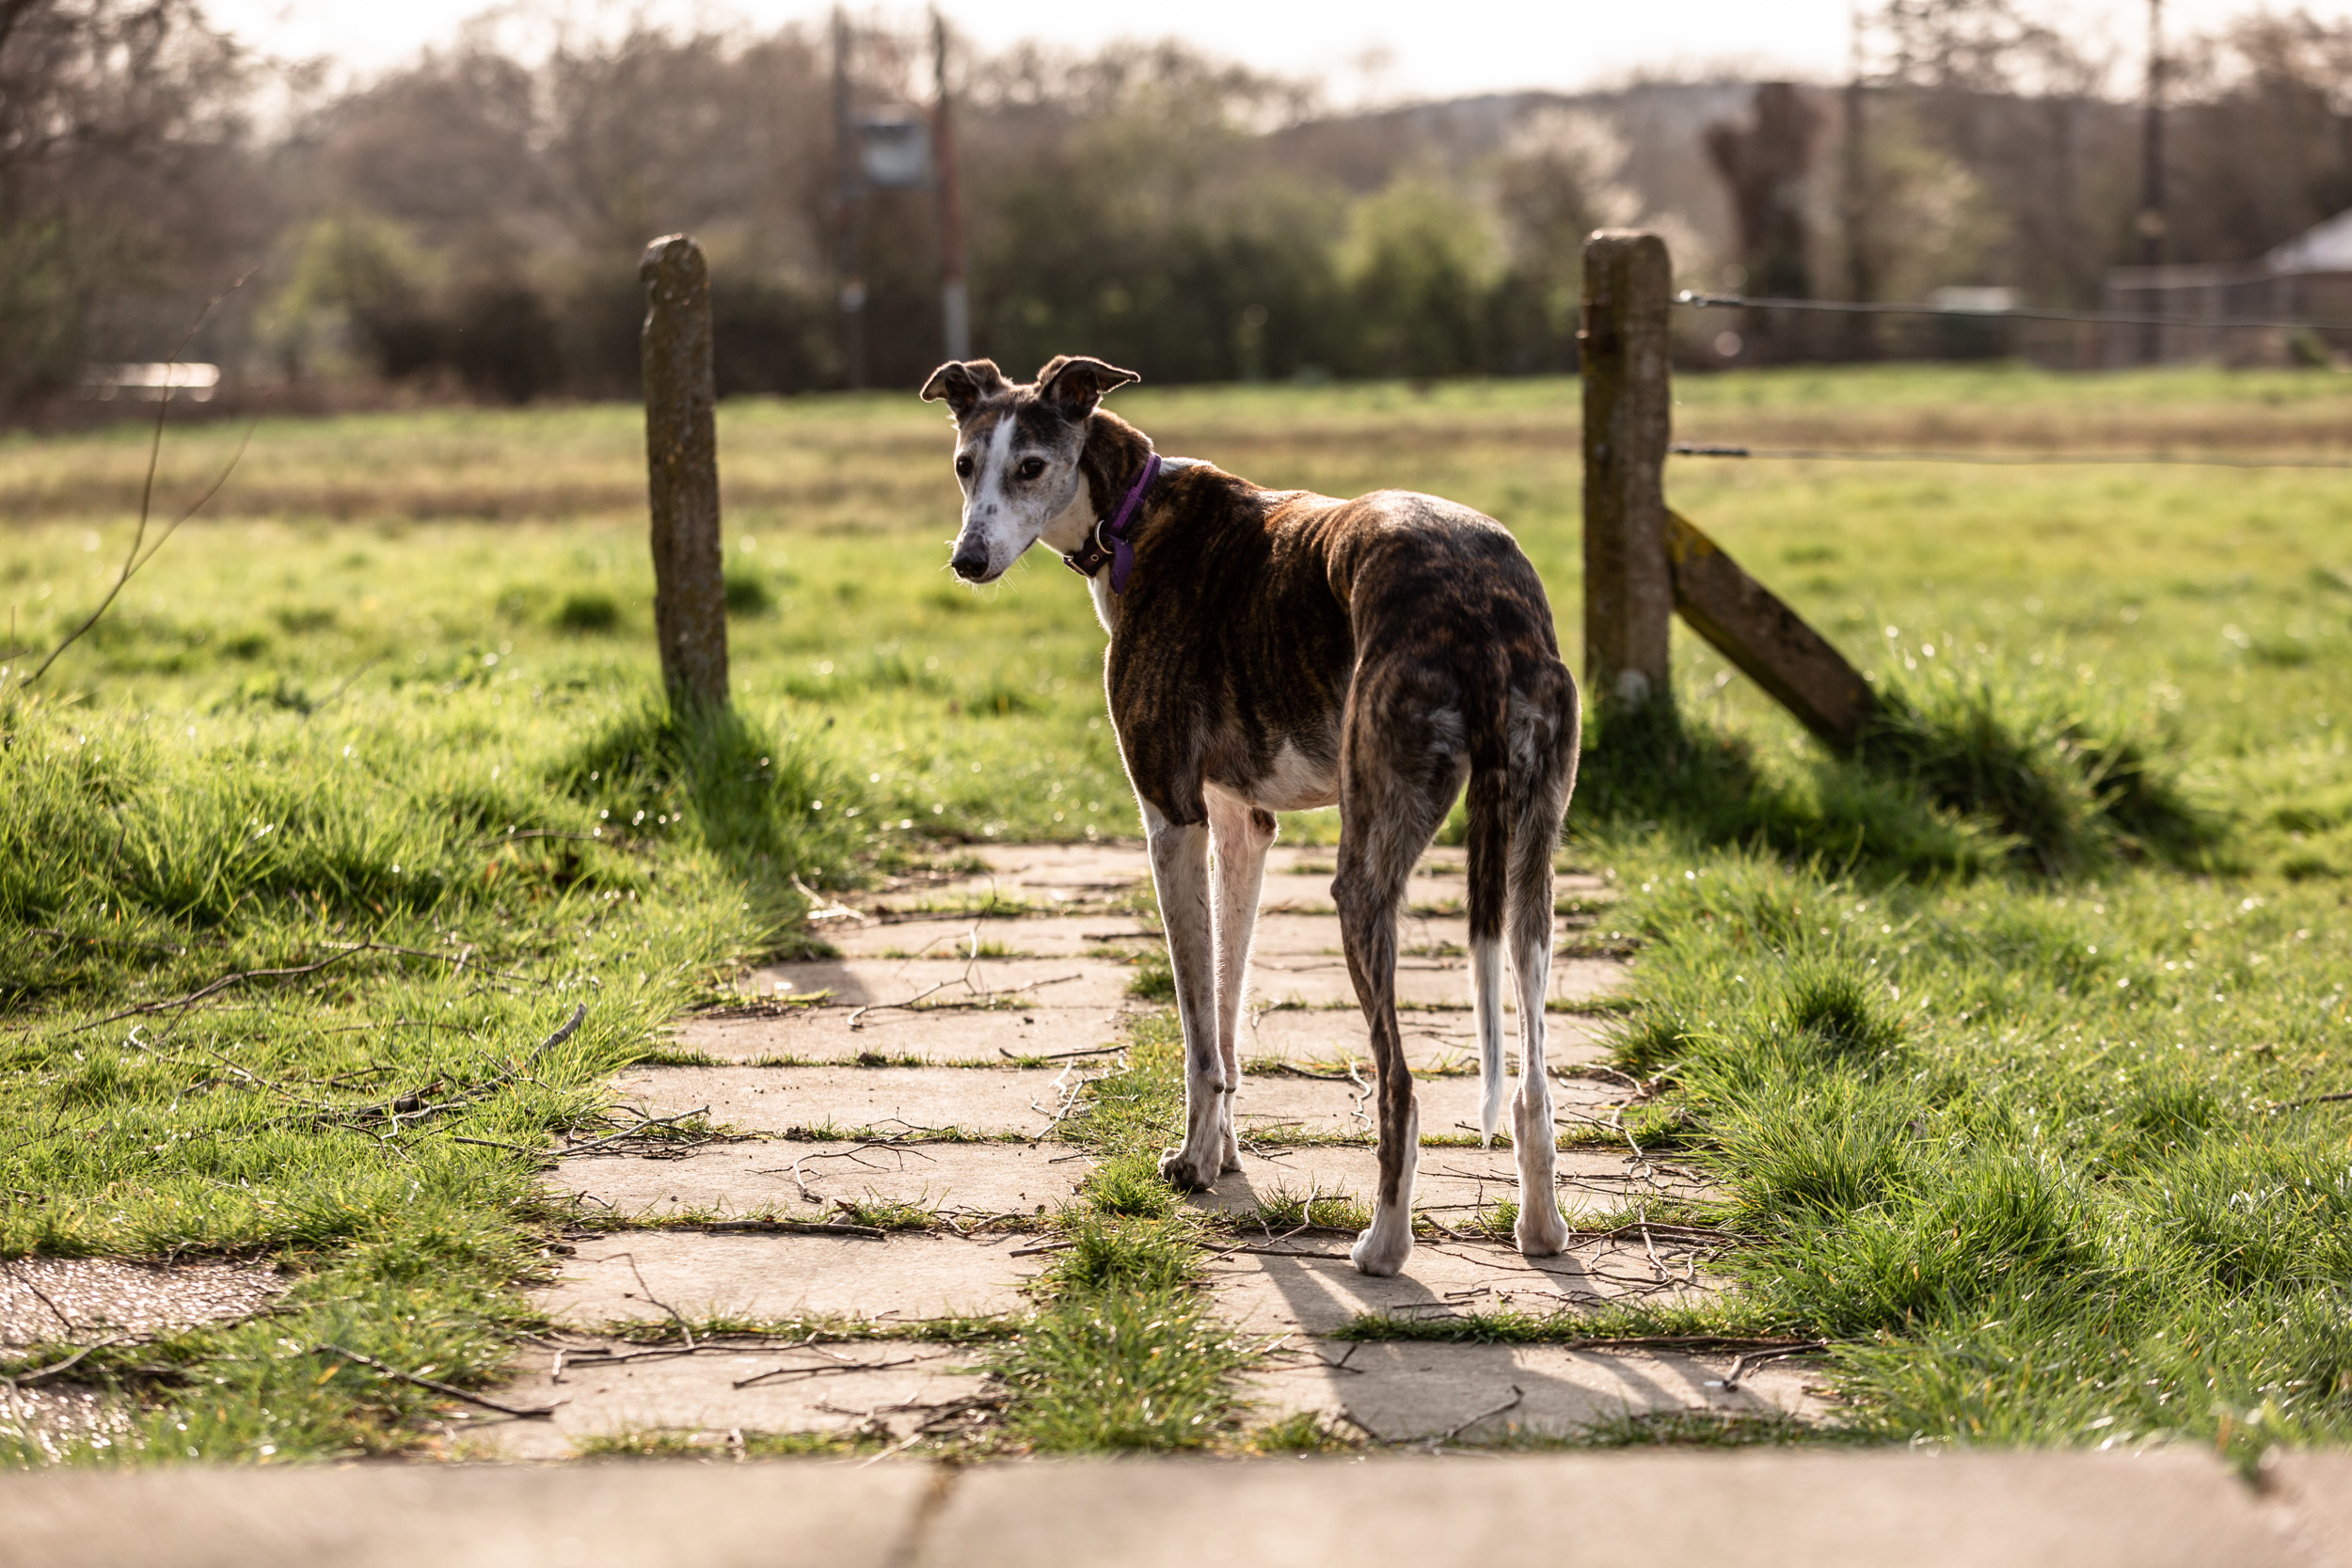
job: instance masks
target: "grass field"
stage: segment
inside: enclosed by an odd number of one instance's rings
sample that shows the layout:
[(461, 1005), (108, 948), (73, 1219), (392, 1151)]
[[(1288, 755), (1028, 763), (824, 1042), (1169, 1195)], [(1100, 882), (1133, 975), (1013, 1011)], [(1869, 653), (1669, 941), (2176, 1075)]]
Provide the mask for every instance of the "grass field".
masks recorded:
[[(793, 945), (801, 893), (965, 840), (1136, 832), (1100, 703), (1100, 628), (1050, 556), (976, 594), (944, 572), (956, 499), (937, 410), (878, 397), (728, 405), (721, 418), (739, 723), (676, 728), (647, 705), (653, 682), (638, 417), (612, 407), (264, 422), (219, 501), (172, 541), (98, 629), (0, 717), (0, 1252), (270, 1255), (297, 1273), (288, 1314), (92, 1357), (151, 1393), (141, 1453), (286, 1458), (412, 1446), (426, 1402), (310, 1348), (328, 1341), (463, 1380), (501, 1364), (544, 1233), (519, 1146), (603, 1116), (596, 1086), (746, 956)], [(2217, 1442), (2239, 1456), (2352, 1429), (2352, 1116), (2344, 908), (2352, 864), (2351, 474), (2323, 470), (1685, 460), (1669, 469), (1670, 499), (1913, 705), (1943, 749), (1836, 766), (1699, 643), (1677, 634), (1682, 735), (1598, 737), (1568, 853), (1614, 876), (1644, 944), (1624, 1057), (1676, 1086), (1651, 1128), (1719, 1172), (1743, 1291), (1708, 1312), (1719, 1327), (1831, 1338), (1857, 1435), (2024, 1443)], [(1759, 446), (2343, 453), (2352, 383), (2324, 373), (2066, 378), (1993, 368), (1767, 372), (1684, 381), (1677, 434)], [(1573, 663), (1580, 596), (1575, 385), (1525, 384), (1132, 392), (1119, 405), (1160, 442), (1281, 486), (1429, 488), (1512, 525), (1547, 578)], [(94, 603), (125, 542), (146, 447), (125, 430), (0, 446), (0, 586), (17, 647), (41, 648)], [(1084, 1346), (1090, 1285), (1073, 1276), (1017, 1367), (1047, 1394)], [(207, 424), (170, 436), (157, 510), (202, 489), (243, 432)], [(2154, 834), (2116, 806), (2114, 759), (2135, 752), (2187, 832)], [(1153, 1443), (1142, 1427), (1084, 1430), (1041, 1393), (1027, 1407), (1040, 1440)], [(1106, 1221), (1102, 1257), (1159, 1256), (1134, 1217)], [(170, 1006), (226, 974), (326, 964)], [(1559, 1323), (1478, 1319), (1454, 1333), (1558, 1335)], [(412, 1127), (386, 1108), (417, 1092), (451, 1107)], [(581, 1032), (532, 1054), (583, 997)]]

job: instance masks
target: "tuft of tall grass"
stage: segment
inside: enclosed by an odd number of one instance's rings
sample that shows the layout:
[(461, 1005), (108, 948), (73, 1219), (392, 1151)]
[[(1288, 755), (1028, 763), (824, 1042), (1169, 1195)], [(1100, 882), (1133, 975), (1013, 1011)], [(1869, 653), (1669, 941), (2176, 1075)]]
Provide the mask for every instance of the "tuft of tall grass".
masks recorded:
[(604, 821), (637, 832), (684, 822), (750, 886), (768, 890), (778, 908), (792, 907), (790, 879), (837, 881), (848, 875), (865, 836), (859, 825), (863, 791), (807, 738), (779, 736), (731, 707), (680, 707), (648, 697), (619, 710), (573, 743), (547, 770), (550, 782)]
[(2106, 705), (2085, 703), (2073, 689), (2025, 680), (1987, 663), (1958, 667), (1949, 657), (1930, 673), (1881, 672), (1875, 708), (1856, 753), (1860, 768), (1909, 783), (1938, 806), (1984, 825), (2010, 844), (2012, 857), (2054, 876), (2122, 857), (2188, 858), (2216, 840), (2218, 825), (2188, 801), (2172, 768), (2145, 736)]
[(1668, 827), (1706, 843), (1753, 845), (1799, 862), (1913, 879), (1979, 875), (2017, 866), (2054, 876), (2077, 875), (2121, 860), (2155, 859), (2196, 864), (2220, 841), (2222, 823), (2189, 800), (2166, 752), (2111, 707), (2083, 701), (2068, 689), (2027, 680), (1987, 664), (1956, 669), (1949, 657), (1931, 673), (1883, 673), (1874, 710), (1851, 759), (1815, 754), (1808, 769), (1765, 766), (1751, 740), (1658, 703), (1634, 712), (1602, 709), (1590, 729), (1573, 811), (1582, 832), (1598, 836)]

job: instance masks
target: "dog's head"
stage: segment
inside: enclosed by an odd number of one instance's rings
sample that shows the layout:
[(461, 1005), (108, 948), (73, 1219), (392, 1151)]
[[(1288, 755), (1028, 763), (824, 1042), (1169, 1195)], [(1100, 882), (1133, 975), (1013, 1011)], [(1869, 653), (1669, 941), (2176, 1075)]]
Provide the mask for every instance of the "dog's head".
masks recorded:
[(992, 360), (946, 363), (934, 372), (920, 392), (925, 401), (946, 401), (957, 427), (955, 467), (964, 499), (961, 527), (950, 565), (968, 583), (993, 582), (1037, 540), (1049, 522), (1082, 499), (1086, 483), (1079, 467), (1090, 419), (1104, 393), (1140, 379), (1136, 374), (1089, 357), (1057, 356), (1041, 369), (1033, 384), (1009, 383)]

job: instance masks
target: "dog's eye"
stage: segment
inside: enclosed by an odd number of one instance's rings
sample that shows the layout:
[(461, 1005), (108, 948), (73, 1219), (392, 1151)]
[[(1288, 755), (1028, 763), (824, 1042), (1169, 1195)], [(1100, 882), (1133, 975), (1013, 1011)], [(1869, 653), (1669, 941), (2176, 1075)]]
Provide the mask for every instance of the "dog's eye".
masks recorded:
[(1042, 458), (1032, 457), (1023, 461), (1018, 467), (1018, 477), (1025, 481), (1032, 481), (1040, 477), (1045, 470), (1046, 463)]
[(974, 464), (970, 455), (960, 455), (955, 462), (955, 471), (960, 478), (970, 479), (974, 469)]

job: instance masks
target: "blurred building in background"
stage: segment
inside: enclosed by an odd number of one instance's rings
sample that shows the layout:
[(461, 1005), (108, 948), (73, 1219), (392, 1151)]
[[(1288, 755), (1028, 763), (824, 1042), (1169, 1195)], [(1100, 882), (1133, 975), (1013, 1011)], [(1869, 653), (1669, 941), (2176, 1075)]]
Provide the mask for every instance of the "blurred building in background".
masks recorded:
[(2153, 333), (2115, 325), (2105, 331), (2107, 364), (2205, 362), (2280, 365), (2333, 363), (2352, 345), (2352, 338), (2331, 327), (2352, 322), (2352, 210), (2346, 210), (2245, 264), (2193, 264), (2114, 269), (2106, 279), (2105, 306), (2111, 312), (2153, 318)]

